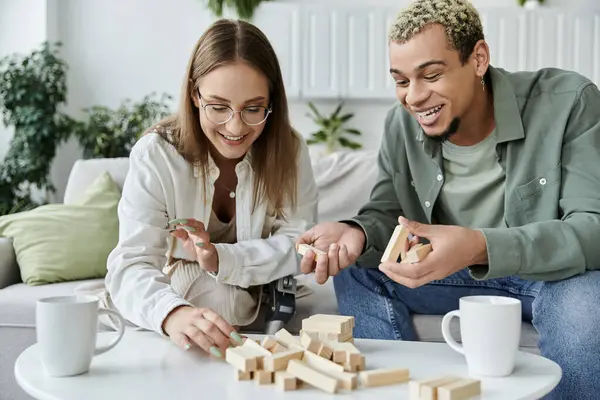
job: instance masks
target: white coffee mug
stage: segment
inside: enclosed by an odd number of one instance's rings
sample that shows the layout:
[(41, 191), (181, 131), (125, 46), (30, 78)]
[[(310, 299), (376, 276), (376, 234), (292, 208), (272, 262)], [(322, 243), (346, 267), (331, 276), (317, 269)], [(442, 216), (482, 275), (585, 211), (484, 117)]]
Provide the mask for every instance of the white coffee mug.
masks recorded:
[[(41, 362), (45, 371), (49, 376), (58, 377), (78, 375), (88, 372), (90, 367), (93, 356), (107, 352), (115, 346), (123, 337), (125, 325), (123, 318), (116, 312), (105, 308), (100, 308), (98, 298), (91, 296), (84, 296), (75, 295), (71, 296), (51, 297), (38, 300), (36, 307), (36, 327), (37, 343), (40, 348)], [(118, 321), (118, 333), (115, 339), (109, 344), (98, 348), (96, 344), (98, 325), (98, 318), (100, 314), (112, 314)]]
[[(494, 377), (508, 376), (513, 372), (520, 341), (522, 314), (522, 306), (520, 300), (508, 297), (496, 296), (470, 296), (459, 299), (459, 310), (451, 311), (444, 316), (441, 326), (443, 337), (450, 347), (465, 356), (470, 375)], [(460, 329), (462, 345), (458, 344), (451, 336), (449, 327), (452, 317), (460, 317)]]

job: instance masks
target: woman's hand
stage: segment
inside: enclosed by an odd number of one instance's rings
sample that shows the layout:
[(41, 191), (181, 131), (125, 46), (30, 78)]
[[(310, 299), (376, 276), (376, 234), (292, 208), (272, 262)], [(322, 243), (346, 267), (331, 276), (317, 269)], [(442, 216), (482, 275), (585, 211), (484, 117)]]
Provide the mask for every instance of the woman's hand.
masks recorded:
[(194, 344), (198, 346), (207, 352), (217, 357), (224, 358), (226, 349), (231, 346), (231, 339), (238, 344), (243, 344), (243, 339), (227, 321), (211, 309), (205, 308), (198, 308), (187, 306), (181, 306), (172, 310), (163, 323), (163, 330), (175, 344), (187, 350)]
[(207, 232), (203, 223), (194, 219), (190, 218), (188, 219), (179, 219), (170, 221), (169, 224), (172, 228), (171, 235), (182, 241), (184, 247), (193, 258), (199, 263), (200, 267), (209, 272), (218, 273), (218, 253), (215, 247), (210, 241), (210, 234)]

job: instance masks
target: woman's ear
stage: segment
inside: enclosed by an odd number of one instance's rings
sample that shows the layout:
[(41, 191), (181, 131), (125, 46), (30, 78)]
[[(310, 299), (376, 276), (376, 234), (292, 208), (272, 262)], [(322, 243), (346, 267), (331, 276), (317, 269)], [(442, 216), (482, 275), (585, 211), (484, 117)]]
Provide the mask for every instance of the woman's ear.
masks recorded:
[(190, 95), (191, 99), (194, 105), (198, 108), (200, 108), (200, 102), (199, 95), (199, 91), (195, 89), (195, 87), (192, 81), (191, 80), (189, 81)]

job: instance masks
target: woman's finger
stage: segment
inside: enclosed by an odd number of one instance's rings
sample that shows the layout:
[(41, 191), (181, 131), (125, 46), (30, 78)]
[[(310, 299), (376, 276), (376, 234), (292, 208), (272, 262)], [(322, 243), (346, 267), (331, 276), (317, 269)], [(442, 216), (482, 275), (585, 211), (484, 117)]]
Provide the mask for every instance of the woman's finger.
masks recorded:
[(204, 318), (202, 318), (195, 321), (195, 325), (207, 338), (210, 341), (217, 347), (219, 348), (221, 353), (224, 354), (227, 348), (230, 347), (230, 340), (228, 335), (221, 331), (219, 327), (214, 323)]
[(171, 335), (171, 339), (177, 346), (186, 351), (190, 349), (192, 347), (192, 343), (188, 337), (184, 334), (183, 333), (179, 333), (172, 336)]
[(230, 338), (233, 339), (236, 344), (242, 344), (243, 340), (241, 336), (231, 324), (227, 322), (224, 318), (214, 311), (208, 308), (201, 309), (203, 317), (217, 326), (220, 331)]
[(206, 352), (220, 358), (225, 357), (223, 351), (216, 346), (209, 336), (201, 329), (197, 326), (191, 325), (187, 328), (185, 332), (186, 336), (190, 339)]

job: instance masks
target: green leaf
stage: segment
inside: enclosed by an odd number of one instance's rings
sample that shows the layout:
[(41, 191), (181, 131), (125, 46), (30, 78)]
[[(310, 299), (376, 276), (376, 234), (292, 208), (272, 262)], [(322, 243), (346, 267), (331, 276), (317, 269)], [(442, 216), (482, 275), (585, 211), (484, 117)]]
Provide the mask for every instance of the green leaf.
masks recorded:
[(359, 130), (351, 128), (347, 128), (346, 130), (345, 128), (345, 132), (355, 135), (361, 135), (361, 132)]
[(342, 137), (340, 137), (339, 140), (340, 145), (341, 145), (344, 147), (352, 149), (358, 149), (362, 148), (362, 145), (356, 142), (351, 141)]

